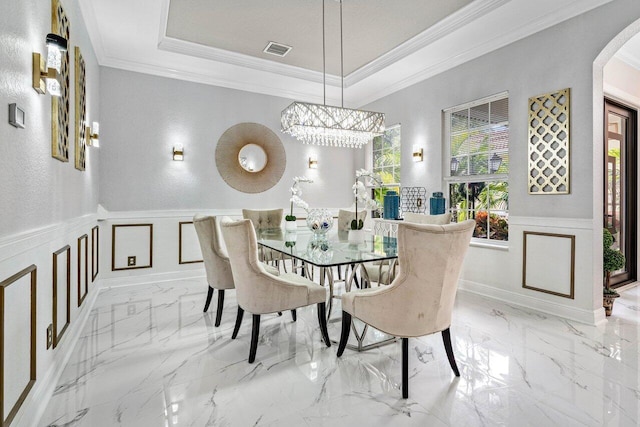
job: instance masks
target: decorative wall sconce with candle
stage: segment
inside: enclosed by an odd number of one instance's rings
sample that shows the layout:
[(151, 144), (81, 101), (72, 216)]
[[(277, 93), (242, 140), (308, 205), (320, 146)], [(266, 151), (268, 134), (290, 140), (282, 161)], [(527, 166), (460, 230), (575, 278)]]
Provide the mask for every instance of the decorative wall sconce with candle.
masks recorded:
[(173, 148), (173, 160), (176, 161), (183, 161), (184, 159), (184, 149), (183, 144), (177, 143)]
[(314, 156), (310, 156), (308, 162), (308, 168), (311, 169), (317, 169), (318, 167), (318, 161), (316, 157)]
[(65, 38), (56, 34), (50, 33), (46, 35), (47, 55), (46, 62), (40, 53), (35, 52), (32, 54), (33, 60), (33, 69), (32, 84), (34, 89), (41, 94), (49, 93), (54, 96), (61, 96), (61, 76), (62, 54), (67, 51), (68, 42)]
[(414, 162), (422, 162), (423, 160), (423, 148), (422, 148), (415, 145), (413, 147), (412, 153), (412, 157)]

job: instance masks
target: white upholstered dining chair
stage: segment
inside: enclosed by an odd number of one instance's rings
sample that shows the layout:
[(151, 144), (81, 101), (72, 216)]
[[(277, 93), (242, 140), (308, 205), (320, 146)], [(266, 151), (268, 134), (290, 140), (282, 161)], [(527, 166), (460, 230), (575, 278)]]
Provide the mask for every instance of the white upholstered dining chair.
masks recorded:
[(404, 221), (413, 223), (424, 224), (443, 225), (451, 223), (451, 213), (440, 214), (436, 215), (431, 215), (408, 212), (405, 212), (403, 215)]
[[(207, 312), (215, 289), (218, 289), (218, 298), (215, 325), (216, 327), (220, 325), (224, 302), (225, 290), (234, 289), (234, 283), (226, 247), (221, 233), (220, 226), (221, 221), (230, 220), (228, 217), (222, 217), (199, 215), (195, 215), (193, 221), (196, 231), (203, 258), (208, 286), (208, 292), (203, 312)], [(277, 269), (264, 264), (264, 268), (274, 274), (279, 274)]]
[(253, 363), (255, 359), (259, 332), (260, 316), (267, 313), (274, 313), (289, 310), (293, 313), (295, 309), (317, 303), (317, 311), (321, 334), (326, 346), (330, 348), (326, 319), (326, 288), (294, 273), (287, 273), (276, 275), (269, 273), (258, 259), (258, 248), (255, 230), (249, 220), (245, 219), (238, 221), (226, 221), (222, 223), (222, 232), (226, 242), (234, 242), (228, 245), (229, 258), (236, 289), (238, 308), (237, 316), (232, 338), (236, 339), (245, 310), (253, 315), (251, 342), (248, 363)]
[(450, 365), (455, 375), (460, 375), (456, 364), (450, 337), (450, 328), (453, 308), (459, 276), (464, 258), (467, 251), (475, 224), (474, 219), (462, 222), (445, 225), (426, 225), (411, 223), (401, 223), (398, 227), (398, 251), (399, 273), (390, 285), (378, 288), (348, 292), (342, 295), (342, 330), (337, 356), (342, 356), (348, 340), (353, 317), (387, 334), (402, 338), (402, 398), (408, 398), (408, 338), (422, 336), (441, 332)]
[[(356, 214), (355, 210), (339, 209), (338, 214), (338, 230), (342, 231), (346, 231), (351, 229), (351, 224), (352, 220), (356, 219)], [(358, 211), (357, 216), (358, 221), (365, 221), (367, 216), (367, 210)]]
[[(256, 231), (274, 229), (281, 229), (284, 212), (282, 208), (276, 209), (268, 209), (262, 210), (246, 209), (242, 209), (242, 214), (244, 219), (249, 219)], [(279, 261), (283, 260), (283, 268), (286, 273), (287, 270), (282, 255), (269, 249), (262, 249), (260, 252), (261, 261), (274, 264), (277, 267), (279, 267)]]
[(216, 316), (215, 326), (219, 326), (221, 319), (224, 300), (225, 290), (234, 289), (234, 283), (228, 256), (222, 238), (220, 227), (221, 218), (213, 216), (196, 215), (193, 219), (201, 250), (205, 267), (207, 281), (209, 286), (205, 306), (203, 311), (207, 312), (215, 289), (218, 289), (218, 302)]

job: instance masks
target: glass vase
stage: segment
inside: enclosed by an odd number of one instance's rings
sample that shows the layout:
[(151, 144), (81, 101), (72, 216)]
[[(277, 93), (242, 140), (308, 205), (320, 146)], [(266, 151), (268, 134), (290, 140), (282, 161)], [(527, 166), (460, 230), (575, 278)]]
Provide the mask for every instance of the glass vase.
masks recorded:
[(307, 225), (311, 231), (318, 235), (324, 235), (332, 228), (334, 219), (332, 213), (327, 209), (313, 209), (308, 212), (306, 222), (307, 220)]

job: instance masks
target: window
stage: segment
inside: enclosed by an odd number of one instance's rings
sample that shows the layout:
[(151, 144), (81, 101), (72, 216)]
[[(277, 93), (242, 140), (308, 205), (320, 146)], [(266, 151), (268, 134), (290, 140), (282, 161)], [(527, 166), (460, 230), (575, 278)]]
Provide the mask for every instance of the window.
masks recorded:
[(508, 94), (504, 93), (456, 107), (445, 111), (445, 138), (449, 154), (450, 175), (447, 179), (449, 187), (449, 204), (453, 222), (475, 219), (476, 223), (474, 238), (490, 241), (508, 241), (508, 193), (509, 150)]
[[(378, 201), (381, 206), (383, 205), (383, 196), (389, 190), (393, 190), (400, 194), (401, 164), (401, 128), (399, 124), (387, 128), (384, 134), (373, 139), (373, 147), (372, 151), (373, 157), (373, 173), (379, 175), (382, 181), (382, 188), (373, 189), (373, 198)], [(372, 212), (373, 217), (378, 217), (380, 213)]]

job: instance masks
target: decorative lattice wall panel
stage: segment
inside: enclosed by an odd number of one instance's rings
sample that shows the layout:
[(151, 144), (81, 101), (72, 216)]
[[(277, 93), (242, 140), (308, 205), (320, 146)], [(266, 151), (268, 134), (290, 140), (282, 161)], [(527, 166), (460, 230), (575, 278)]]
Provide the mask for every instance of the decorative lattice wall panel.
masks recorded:
[(401, 187), (401, 212), (426, 213), (427, 197), (426, 188), (422, 187)]
[(75, 168), (84, 172), (86, 164), (86, 94), (85, 69), (85, 63), (81, 53), (80, 49), (77, 45), (75, 48)]
[(529, 194), (569, 194), (570, 165), (569, 156), (570, 134), (570, 88), (559, 91), (529, 98), (528, 169), (528, 188)]
[[(61, 97), (52, 96), (52, 133), (52, 156), (57, 159), (66, 162), (69, 160), (69, 105), (70, 91), (69, 82), (70, 78), (69, 59), (69, 52), (67, 51), (62, 53), (62, 57), (60, 75)], [(69, 21), (59, 0), (52, 0), (52, 32), (70, 40), (70, 26)]]

